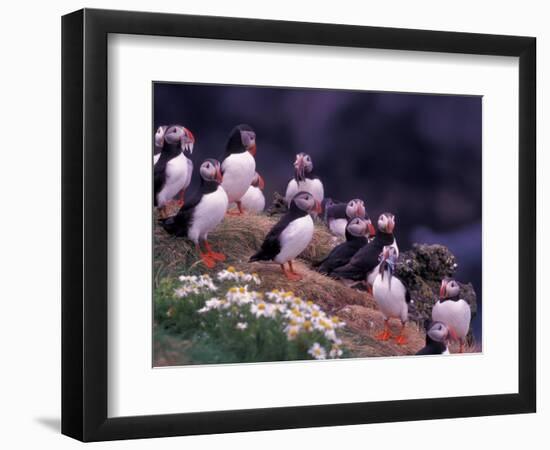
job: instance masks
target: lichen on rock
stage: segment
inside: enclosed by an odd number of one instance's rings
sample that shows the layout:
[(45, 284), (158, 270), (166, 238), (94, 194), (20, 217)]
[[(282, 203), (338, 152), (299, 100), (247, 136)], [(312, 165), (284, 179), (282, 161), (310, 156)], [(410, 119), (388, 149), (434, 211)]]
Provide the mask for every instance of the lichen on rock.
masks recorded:
[[(452, 277), (455, 273), (458, 266), (455, 257), (449, 249), (445, 246), (437, 244), (430, 245), (426, 244), (413, 244), (412, 249), (401, 253), (396, 266), (396, 274), (407, 286), (414, 303), (410, 306), (409, 319), (418, 323), (423, 323), (426, 319), (430, 319), (433, 305), (437, 301), (441, 280), (446, 277)], [(473, 317), (477, 312), (477, 298), (472, 283), (463, 283), (457, 280), (460, 286), (460, 296), (470, 305)]]

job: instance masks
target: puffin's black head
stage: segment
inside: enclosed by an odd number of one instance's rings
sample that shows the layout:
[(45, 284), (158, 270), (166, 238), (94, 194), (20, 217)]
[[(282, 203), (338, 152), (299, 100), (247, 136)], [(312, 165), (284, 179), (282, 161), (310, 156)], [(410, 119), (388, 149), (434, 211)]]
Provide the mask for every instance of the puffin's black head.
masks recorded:
[(380, 214), (378, 221), (377, 226), (378, 224), (378, 228), (381, 232), (389, 234), (393, 233), (393, 232), (395, 225), (395, 218), (394, 214), (387, 212)]
[(294, 163), (295, 175), (295, 179), (297, 182), (304, 181), (306, 177), (306, 174), (310, 174), (313, 170), (313, 162), (311, 156), (303, 152), (296, 155), (296, 158)]
[(301, 191), (296, 194), (293, 198), (291, 203), (290, 210), (297, 210), (309, 213), (312, 212), (321, 213), (321, 208), (320, 203), (316, 201), (310, 193), (305, 191)]
[(264, 180), (263, 179), (258, 172), (255, 172), (254, 178), (253, 179), (251, 183), (251, 186), (259, 188), (261, 190), (263, 190), (265, 186)]
[(428, 325), (426, 333), (427, 337), (436, 342), (446, 343), (449, 335), (449, 331), (447, 327), (444, 323), (440, 322), (433, 322)]
[(349, 220), (346, 226), (346, 238), (348, 235), (356, 237), (365, 237), (368, 232), (368, 227), (367, 220), (359, 217), (356, 217), (350, 220)]
[(446, 299), (455, 297), (459, 295), (460, 287), (457, 281), (451, 278), (444, 278), (441, 283), (440, 290), (440, 299)]
[(190, 130), (181, 125), (172, 125), (168, 126), (162, 126), (158, 128), (155, 134), (155, 145), (163, 146), (166, 144), (173, 146), (179, 146), (184, 154), (189, 157), (192, 154), (195, 141), (194, 137)]
[(226, 154), (243, 153), (248, 150), (254, 157), (256, 153), (256, 133), (248, 124), (240, 124), (233, 129), (230, 134), (226, 146)]
[(206, 159), (201, 165), (199, 170), (201, 178), (205, 181), (210, 182), (214, 182), (221, 183), (222, 181), (221, 166), (219, 162), (215, 159)]

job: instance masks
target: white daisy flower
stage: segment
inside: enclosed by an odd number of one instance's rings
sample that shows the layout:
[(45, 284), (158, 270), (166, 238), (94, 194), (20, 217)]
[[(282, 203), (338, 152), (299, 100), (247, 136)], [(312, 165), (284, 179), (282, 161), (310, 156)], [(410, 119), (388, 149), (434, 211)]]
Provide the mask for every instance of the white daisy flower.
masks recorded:
[(240, 322), (236, 324), (236, 328), (239, 330), (243, 331), (243, 330), (247, 329), (248, 325), (246, 322)]
[(252, 304), (251, 307), (251, 313), (255, 315), (258, 318), (263, 316), (266, 317), (270, 317), (273, 313), (273, 307), (270, 303), (261, 302)]
[(326, 350), (317, 342), (315, 342), (312, 347), (308, 350), (308, 354), (309, 354), (314, 358), (319, 360), (324, 359), (326, 359)]

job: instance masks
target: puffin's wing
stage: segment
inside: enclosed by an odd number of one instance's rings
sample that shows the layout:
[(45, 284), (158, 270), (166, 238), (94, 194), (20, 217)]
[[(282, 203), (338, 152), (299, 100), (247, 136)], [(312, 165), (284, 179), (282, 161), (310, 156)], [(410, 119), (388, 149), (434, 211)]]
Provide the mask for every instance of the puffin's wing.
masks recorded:
[(406, 303), (411, 303), (411, 299), (410, 292), (407, 286), (403, 283), (403, 285), (405, 288), (405, 297)]
[(166, 180), (166, 163), (165, 159), (161, 157), (154, 166), (154, 174), (153, 172), (154, 178), (154, 201), (155, 207), (157, 204), (156, 194), (160, 192), (164, 185)]
[(354, 249), (346, 241), (333, 249), (329, 254), (319, 265), (319, 272), (324, 273), (330, 273), (331, 271), (348, 263), (350, 259), (354, 253)]
[(165, 219), (161, 219), (159, 222), (168, 233), (178, 236), (187, 236), (188, 229), (191, 224), (193, 215), (193, 211), (200, 201), (203, 196), (197, 193), (188, 199), (180, 209), (176, 215)]
[(379, 257), (381, 250), (378, 245), (375, 245), (375, 241), (366, 245), (359, 250), (352, 258), (350, 262), (355, 265), (360, 267), (367, 272), (369, 272), (375, 268), (379, 263)]
[(277, 256), (281, 249), (281, 244), (279, 240), (280, 235), (293, 219), (290, 213), (287, 213), (273, 226), (266, 236), (259, 251), (250, 258), (249, 262), (258, 261), (268, 261), (273, 259)]
[(347, 264), (337, 268), (330, 274), (334, 276), (358, 281), (364, 279), (368, 273), (378, 265), (378, 256), (379, 254), (378, 247), (372, 243), (366, 245), (356, 252)]

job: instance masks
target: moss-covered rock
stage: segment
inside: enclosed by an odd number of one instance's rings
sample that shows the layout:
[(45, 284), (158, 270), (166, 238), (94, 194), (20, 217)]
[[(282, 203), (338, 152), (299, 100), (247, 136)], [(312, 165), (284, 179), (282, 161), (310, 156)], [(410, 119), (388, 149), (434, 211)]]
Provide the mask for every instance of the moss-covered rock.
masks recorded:
[[(433, 305), (437, 301), (441, 280), (445, 277), (452, 277), (458, 266), (455, 257), (448, 248), (442, 245), (413, 244), (412, 249), (401, 253), (396, 266), (396, 274), (407, 286), (414, 301), (410, 308), (409, 314), (410, 320), (421, 323), (430, 318)], [(460, 287), (460, 296), (469, 303), (474, 316), (477, 311), (477, 300), (475, 291), (471, 283), (463, 283), (458, 280)]]

